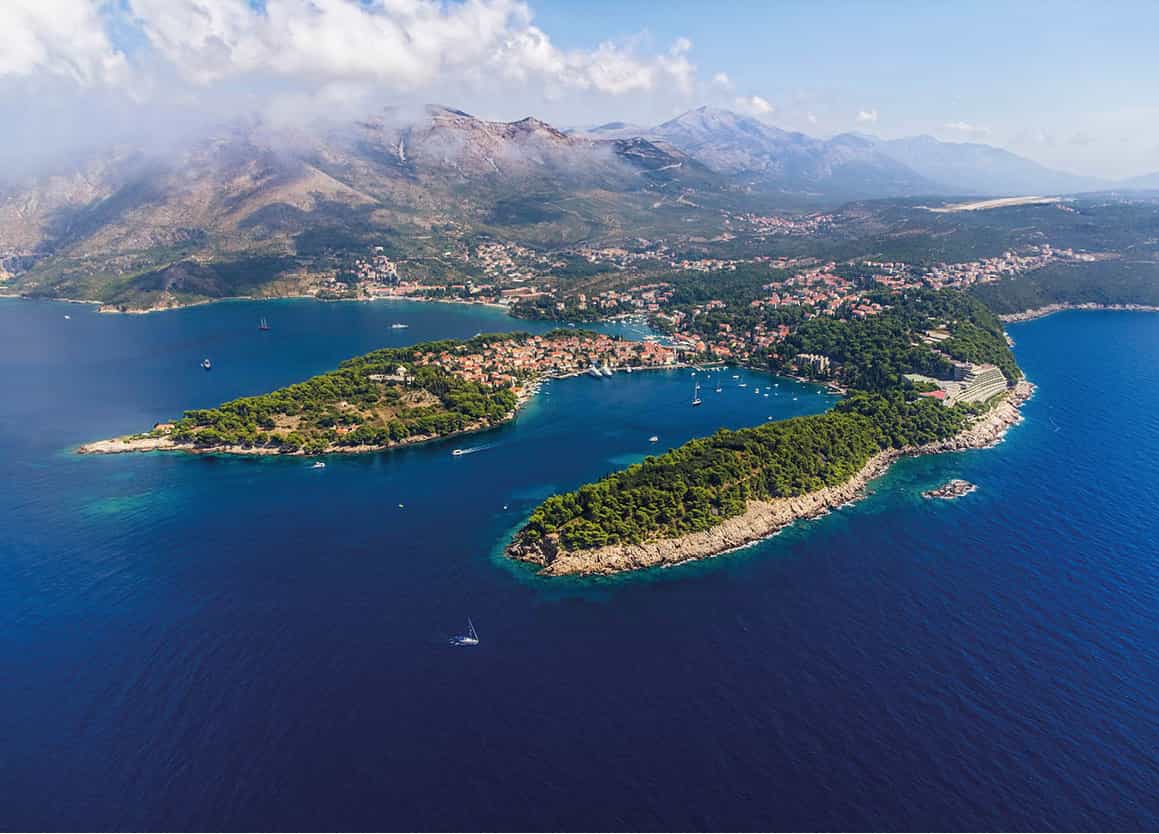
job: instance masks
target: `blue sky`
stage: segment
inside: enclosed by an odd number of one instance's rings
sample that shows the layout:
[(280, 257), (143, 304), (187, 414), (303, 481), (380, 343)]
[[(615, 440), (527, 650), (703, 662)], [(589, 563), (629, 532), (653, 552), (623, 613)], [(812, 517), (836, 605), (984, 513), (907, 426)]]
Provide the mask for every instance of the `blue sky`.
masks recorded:
[[(549, 0), (535, 4), (537, 23), (555, 35), (561, 46), (576, 47), (604, 38), (626, 38), (643, 31), (658, 45), (683, 35), (693, 40), (692, 59), (704, 72), (726, 71), (740, 95), (760, 95), (778, 108), (771, 122), (821, 134), (859, 129), (888, 136), (930, 133), (947, 140), (976, 140), (1004, 146), (1047, 163), (1085, 173), (1120, 176), (1159, 168), (1159, 48), (1159, 3), (934, 2), (744, 2), (710, 4), (676, 1), (663, 6), (596, 0), (583, 5)], [(877, 111), (876, 123), (856, 122), (859, 111)], [(818, 119), (815, 127), (804, 116), (810, 112)]]
[(1092, 3), (733, 2), (729, 3), (516, 0), (119, 0), (5, 0), (0, 5), (0, 119), (13, 126), (0, 140), (0, 165), (30, 148), (65, 148), (81, 132), (90, 143), (128, 131), (175, 129), (256, 113), (274, 122), (346, 117), (386, 104), (440, 101), (495, 119), (534, 115), (568, 126), (619, 120), (651, 124), (703, 103), (732, 108), (778, 126), (825, 136), (853, 129), (890, 137), (928, 133), (950, 141), (985, 141), (1074, 172), (1116, 177), (1159, 171), (1159, 61), (1153, 44), (1159, 5), (1120, 3), (1105, 8)]

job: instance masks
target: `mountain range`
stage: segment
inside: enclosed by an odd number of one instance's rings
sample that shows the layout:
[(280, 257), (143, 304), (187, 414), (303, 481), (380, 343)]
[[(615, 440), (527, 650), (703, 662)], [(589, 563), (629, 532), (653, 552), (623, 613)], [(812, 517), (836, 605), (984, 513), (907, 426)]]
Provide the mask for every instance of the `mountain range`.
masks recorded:
[[(729, 212), (811, 207), (877, 198), (1069, 193), (1105, 187), (1105, 183), (1052, 170), (1003, 150), (979, 144), (941, 142), (926, 136), (892, 141), (851, 133), (824, 139), (782, 130), (727, 110), (702, 107), (650, 128), (618, 123), (566, 132), (532, 117), (509, 123), (483, 120), (454, 109), (430, 106), (418, 119), (391, 112), (318, 132), (271, 131), (259, 124), (235, 126), (188, 146), (161, 152), (123, 147), (26, 182), (12, 177), (0, 187), (0, 280), (9, 272), (23, 291), (108, 297), (110, 285), (176, 290), (191, 286), (207, 296), (236, 287), (238, 269), (258, 283), (292, 274), (320, 254), (365, 250), (372, 242), (400, 255), (440, 256), (448, 237), (486, 233), (540, 246), (677, 233), (718, 234)], [(1139, 179), (1133, 187), (1155, 187), (1159, 179)]]
[(668, 143), (718, 171), (744, 178), (756, 187), (783, 191), (811, 193), (837, 199), (951, 195), (990, 196), (1073, 193), (1102, 189), (1110, 182), (1056, 171), (1005, 150), (982, 144), (943, 142), (927, 135), (888, 141), (862, 134), (846, 133), (823, 139), (780, 129), (751, 118), (718, 108), (701, 107), (652, 128), (618, 122), (602, 125), (583, 132), (601, 138), (639, 136)]

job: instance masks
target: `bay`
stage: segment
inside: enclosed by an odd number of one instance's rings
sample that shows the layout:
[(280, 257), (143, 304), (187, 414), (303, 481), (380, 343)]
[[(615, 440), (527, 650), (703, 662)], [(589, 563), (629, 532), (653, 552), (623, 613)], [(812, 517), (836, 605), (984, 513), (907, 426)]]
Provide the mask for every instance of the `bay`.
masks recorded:
[[(284, 385), (376, 347), (499, 330), (545, 330), (488, 308), (414, 303), (232, 302), (145, 316), (106, 316), (80, 305), (1, 301), (0, 314), (0, 670), (0, 819), (8, 829), (663, 828), (1155, 828), (1159, 821), (1157, 602), (1159, 317), (1128, 313), (1068, 313), (1012, 327), (1018, 359), (1039, 390), (1001, 447), (899, 462), (863, 501), (728, 556), (616, 578), (547, 580), (500, 557), (501, 546), (540, 500), (698, 435), (827, 408), (832, 398), (787, 380), (763, 397), (771, 378), (747, 372), (692, 409), (688, 370), (550, 382), (512, 425), (470, 438), (364, 457), (329, 457), (326, 470), (310, 470), (302, 459), (249, 460), (165, 454), (90, 458), (71, 454), (76, 443), (142, 428), (191, 408)], [(957, 502), (925, 501), (919, 493), (955, 476), (980, 486)], [(447, 646), (472, 616), (483, 642), (471, 651)]]

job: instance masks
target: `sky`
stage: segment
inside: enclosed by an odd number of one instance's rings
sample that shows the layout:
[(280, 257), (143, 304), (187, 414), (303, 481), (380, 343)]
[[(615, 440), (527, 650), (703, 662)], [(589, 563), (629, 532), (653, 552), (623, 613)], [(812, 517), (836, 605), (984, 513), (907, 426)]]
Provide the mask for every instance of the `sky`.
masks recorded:
[(1154, 49), (1159, 4), (1072, 2), (794, 2), (626, 2), (619, 0), (114, 0), (0, 0), (0, 167), (15, 168), (124, 141), (165, 142), (241, 116), (288, 129), (359, 116), (386, 105), (447, 104), (487, 118), (510, 120), (532, 115), (565, 127), (620, 121), (651, 125), (703, 104), (732, 109), (782, 128), (825, 136), (853, 130), (890, 138), (926, 133), (948, 141), (977, 141), (1000, 146), (1058, 169), (1114, 179), (1159, 171), (1159, 50)]

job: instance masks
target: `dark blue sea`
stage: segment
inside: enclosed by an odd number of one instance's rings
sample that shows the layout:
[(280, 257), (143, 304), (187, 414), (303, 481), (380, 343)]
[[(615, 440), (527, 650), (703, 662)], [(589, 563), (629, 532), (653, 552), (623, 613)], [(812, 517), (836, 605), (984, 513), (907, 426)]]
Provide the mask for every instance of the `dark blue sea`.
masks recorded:
[[(875, 484), (868, 499), (726, 557), (609, 580), (546, 580), (498, 555), (506, 539), (540, 500), (699, 434), (827, 408), (831, 398), (805, 386), (751, 374), (704, 389), (704, 407), (689, 408), (693, 380), (687, 370), (551, 382), (514, 424), (483, 435), (378, 455), (329, 459), (323, 471), (300, 459), (201, 458), (170, 454), (80, 458), (77, 443), (141, 429), (191, 408), (289, 383), (374, 347), (505, 329), (543, 329), (482, 308), (401, 303), (234, 302), (145, 316), (103, 316), (82, 305), (3, 301), (0, 320), (0, 828), (19, 829), (1156, 829), (1159, 819), (1159, 316), (1129, 313), (1070, 313), (1012, 327), (1018, 360), (1040, 388), (1004, 444), (991, 450), (903, 461)], [(978, 491), (955, 502), (924, 501), (921, 491), (955, 476), (978, 483)], [(471, 616), (483, 642), (471, 650), (447, 645)]]

